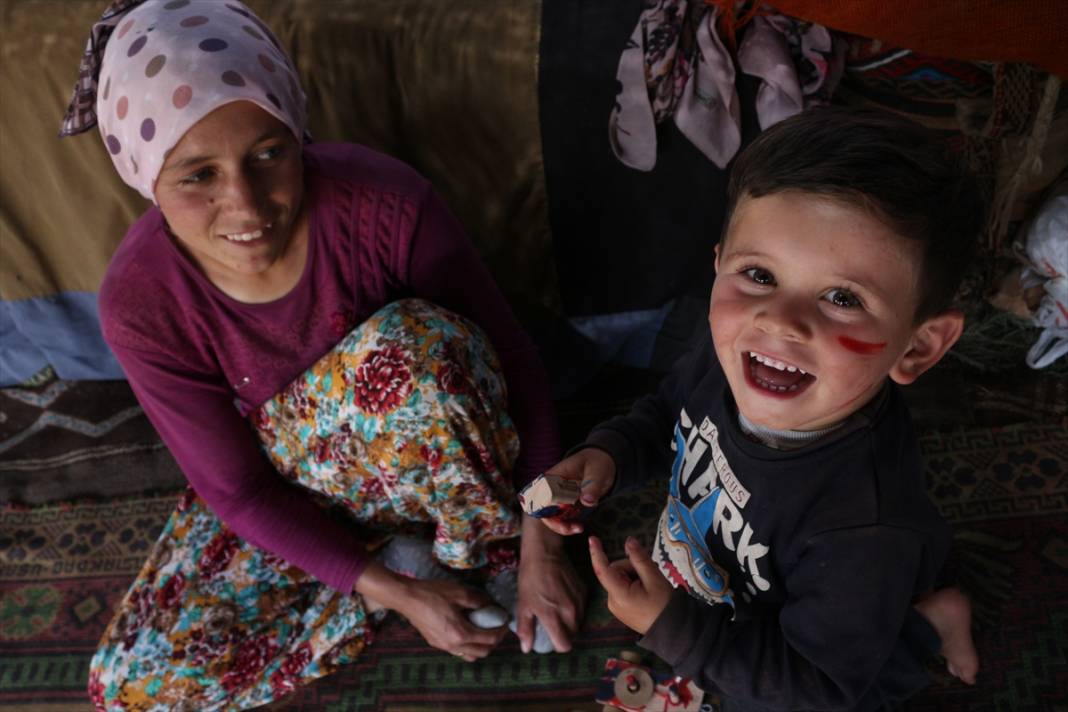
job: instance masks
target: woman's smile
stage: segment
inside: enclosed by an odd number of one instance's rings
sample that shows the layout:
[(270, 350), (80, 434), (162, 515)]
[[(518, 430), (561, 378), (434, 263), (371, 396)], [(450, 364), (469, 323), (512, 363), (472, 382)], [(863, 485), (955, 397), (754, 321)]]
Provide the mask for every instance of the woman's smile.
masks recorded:
[(237, 300), (251, 302), (270, 301), (288, 292), (300, 275), (304, 262), (307, 230), (303, 204), (303, 165), (300, 145), (287, 126), (255, 104), (239, 100), (219, 107), (191, 128), (167, 158), (156, 184), (155, 196), (178, 245), (216, 286)]
[(267, 223), (263, 227), (248, 231), (223, 234), (223, 237), (230, 242), (249, 245), (260, 242), (263, 237), (265, 232), (271, 230), (271, 223)]

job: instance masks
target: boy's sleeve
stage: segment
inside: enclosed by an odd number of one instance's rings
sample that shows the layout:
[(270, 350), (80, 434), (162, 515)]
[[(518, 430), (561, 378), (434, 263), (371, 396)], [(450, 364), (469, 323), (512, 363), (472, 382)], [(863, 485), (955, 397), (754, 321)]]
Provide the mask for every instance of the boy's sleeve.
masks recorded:
[[(909, 608), (923, 553), (923, 539), (911, 530), (879, 526), (830, 531), (809, 540), (784, 582), (790, 598), (780, 607), (739, 604), (737, 617), (729, 604), (710, 606), (679, 590), (639, 643), (672, 665), (677, 674), (690, 677), (705, 691), (717, 690), (740, 703), (747, 701), (763, 709), (853, 709), (869, 691), (897, 644)], [(917, 674), (926, 677), (921, 664), (917, 660)]]
[(662, 381), (655, 392), (639, 399), (626, 415), (618, 416), (595, 427), (581, 447), (596, 447), (605, 451), (613, 458), (616, 466), (616, 480), (612, 494), (637, 488), (650, 477), (667, 474), (671, 458), (672, 433), (687, 394), (714, 369), (718, 368), (710, 335), (704, 329), (687, 352)]

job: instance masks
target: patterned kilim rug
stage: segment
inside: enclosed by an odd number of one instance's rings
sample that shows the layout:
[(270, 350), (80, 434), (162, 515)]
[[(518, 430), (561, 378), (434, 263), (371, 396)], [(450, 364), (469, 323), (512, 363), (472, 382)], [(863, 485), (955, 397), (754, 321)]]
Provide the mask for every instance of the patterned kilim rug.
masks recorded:
[[(923, 439), (930, 489), (943, 513), (956, 524), (958, 583), (974, 597), (975, 629), (983, 663), (979, 685), (970, 689), (936, 670), (933, 687), (907, 705), (907, 710), (1065, 710), (1068, 673), (1068, 423), (934, 431)], [(135, 574), (176, 499), (175, 493), (108, 502), (6, 509), (0, 523), (0, 708), (12, 710), (88, 710), (84, 689), (89, 658), (113, 607)], [(436, 710), (597, 710), (593, 690), (606, 658), (633, 646), (634, 636), (609, 616), (599, 589), (592, 591), (585, 626), (574, 651), (567, 655), (523, 656), (512, 639), (487, 660), (470, 666), (428, 648), (408, 625), (396, 618), (387, 622), (363, 660), (271, 707), (276, 710), (381, 710), (413, 712)], [(590, 526), (618, 552), (626, 534), (648, 535), (661, 505), (660, 487), (616, 500), (597, 514)]]

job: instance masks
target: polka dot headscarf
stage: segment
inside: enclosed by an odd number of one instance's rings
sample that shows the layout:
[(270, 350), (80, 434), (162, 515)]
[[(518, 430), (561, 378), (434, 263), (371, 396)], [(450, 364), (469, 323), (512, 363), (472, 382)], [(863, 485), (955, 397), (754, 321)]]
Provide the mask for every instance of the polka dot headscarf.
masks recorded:
[(306, 120), (305, 99), (291, 62), (272, 33), (246, 6), (235, 0), (147, 0), (118, 19), (104, 49), (97, 86), (95, 116), (109, 154), (122, 179), (150, 200), (154, 200), (154, 185), (167, 154), (193, 125), (218, 107), (237, 100), (250, 100), (287, 125), (299, 142), (303, 138)]

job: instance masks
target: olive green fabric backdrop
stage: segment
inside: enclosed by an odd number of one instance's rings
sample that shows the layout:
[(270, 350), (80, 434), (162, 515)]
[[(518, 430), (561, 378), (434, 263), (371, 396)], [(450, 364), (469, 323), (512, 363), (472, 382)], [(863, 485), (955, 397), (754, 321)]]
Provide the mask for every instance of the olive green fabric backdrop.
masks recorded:
[[(290, 50), (308, 95), (310, 131), (317, 140), (358, 141), (405, 160), (431, 180), (467, 229), (514, 305), (558, 311), (558, 299), (549, 232), (537, 108), (537, 73), (540, 1), (533, 0), (247, 0)], [(109, 258), (129, 225), (148, 204), (118, 179), (96, 131), (60, 141), (56, 134), (68, 103), (90, 27), (105, 7), (106, 0), (0, 0), (0, 279), (0, 300), (39, 298), (63, 291), (97, 291)]]

